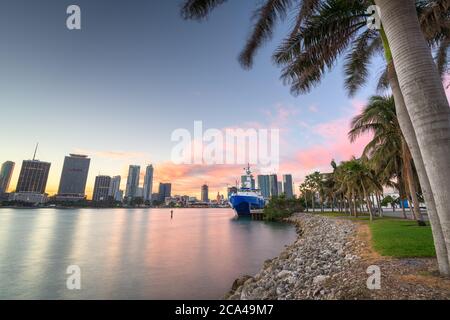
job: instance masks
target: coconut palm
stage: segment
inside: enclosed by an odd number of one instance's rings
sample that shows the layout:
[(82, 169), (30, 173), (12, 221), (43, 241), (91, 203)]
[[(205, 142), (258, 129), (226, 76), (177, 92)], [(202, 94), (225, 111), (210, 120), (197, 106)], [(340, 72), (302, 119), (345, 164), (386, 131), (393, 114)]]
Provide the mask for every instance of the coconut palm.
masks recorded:
[(417, 193), (416, 181), (414, 179), (412, 158), (398, 122), (393, 97), (373, 96), (368, 104), (360, 114), (355, 117), (352, 122), (352, 128), (349, 134), (350, 139), (353, 143), (360, 136), (368, 132), (373, 133), (373, 138), (365, 148), (364, 153), (370, 160), (374, 169), (390, 180), (393, 176), (398, 180), (399, 190), (402, 195), (408, 190), (414, 206), (413, 212), (414, 218), (418, 221), (420, 225), (423, 225), (423, 219), (420, 212), (420, 208)]
[(370, 198), (370, 194), (374, 191), (378, 191), (382, 189), (382, 185), (378, 182), (374, 173), (369, 166), (366, 160), (362, 158), (360, 159), (353, 158), (351, 160), (342, 162), (336, 169), (336, 182), (340, 187), (341, 191), (347, 194), (348, 200), (352, 203), (351, 207), (355, 216), (357, 216), (357, 204), (359, 199), (366, 203), (371, 221), (373, 220), (373, 207)]
[[(388, 0), (374, 0), (381, 10), (382, 19), (395, 67), (400, 89), (403, 95), (406, 107), (412, 123), (423, 160), (426, 165), (426, 171), (436, 207), (440, 209), (437, 212), (447, 250), (447, 257), (450, 257), (450, 121), (450, 110), (441, 79), (428, 46), (423, 36), (413, 1), (409, 0), (392, 1)], [(447, 13), (450, 6), (448, 1), (440, 1)]]

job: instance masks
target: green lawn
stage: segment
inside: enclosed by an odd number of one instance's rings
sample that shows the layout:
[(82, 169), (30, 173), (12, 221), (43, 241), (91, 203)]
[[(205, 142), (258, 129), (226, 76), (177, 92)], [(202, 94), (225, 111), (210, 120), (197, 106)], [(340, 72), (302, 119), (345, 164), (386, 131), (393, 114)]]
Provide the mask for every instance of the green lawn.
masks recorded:
[(385, 219), (376, 220), (373, 222), (368, 224), (372, 233), (372, 243), (375, 250), (384, 256), (389, 256), (401, 258), (410, 257), (435, 257), (435, 252), (434, 245), (430, 226), (423, 227), (419, 227), (415, 221), (409, 221), (397, 219), (391, 219), (387, 218)]
[(372, 223), (367, 216), (355, 218), (342, 213), (334, 212), (325, 212), (320, 215), (332, 217), (345, 217), (352, 220), (358, 220), (366, 222), (370, 228), (372, 236), (372, 244), (374, 249), (380, 254), (384, 256), (388, 256), (400, 258), (415, 257), (435, 257), (435, 250), (430, 226), (423, 227), (419, 227), (415, 221), (411, 221), (387, 217), (381, 218), (376, 218)]

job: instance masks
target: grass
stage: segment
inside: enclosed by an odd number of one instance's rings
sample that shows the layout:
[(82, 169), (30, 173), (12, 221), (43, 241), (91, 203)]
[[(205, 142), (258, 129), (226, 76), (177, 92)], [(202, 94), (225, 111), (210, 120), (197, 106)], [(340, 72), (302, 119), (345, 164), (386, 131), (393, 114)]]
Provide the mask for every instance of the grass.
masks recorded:
[(417, 222), (397, 219), (391, 219), (388, 218), (377, 220), (368, 224), (372, 233), (372, 243), (375, 250), (384, 256), (390, 256), (399, 258), (414, 257), (435, 257), (435, 251), (432, 234), (430, 226), (422, 227), (418, 226)]
[(368, 225), (371, 231), (372, 237), (372, 243), (374, 250), (383, 256), (389, 256), (397, 258), (426, 257), (435, 257), (435, 251), (431, 228), (428, 224), (426, 227), (419, 227), (416, 221), (412, 221), (389, 217), (377, 218), (371, 223), (368, 216), (361, 216), (357, 218), (351, 217), (346, 214), (337, 212), (325, 212), (320, 215), (332, 217), (344, 217), (349, 219), (362, 221)]

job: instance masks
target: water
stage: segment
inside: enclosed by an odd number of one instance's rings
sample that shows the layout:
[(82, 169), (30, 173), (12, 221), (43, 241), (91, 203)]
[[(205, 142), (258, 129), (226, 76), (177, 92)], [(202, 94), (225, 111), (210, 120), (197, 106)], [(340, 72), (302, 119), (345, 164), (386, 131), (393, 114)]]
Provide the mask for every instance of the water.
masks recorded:
[[(4, 209), (0, 210), (0, 299), (220, 299), (230, 288), (233, 281), (242, 274), (256, 274), (266, 259), (275, 257), (281, 252), (284, 246), (293, 242), (296, 236), (295, 230), (291, 225), (280, 223), (270, 223), (233, 218), (235, 213), (228, 209), (174, 209), (174, 218), (170, 219), (170, 209)], [(68, 290), (66, 286), (68, 265), (78, 265), (81, 270), (81, 290)]]

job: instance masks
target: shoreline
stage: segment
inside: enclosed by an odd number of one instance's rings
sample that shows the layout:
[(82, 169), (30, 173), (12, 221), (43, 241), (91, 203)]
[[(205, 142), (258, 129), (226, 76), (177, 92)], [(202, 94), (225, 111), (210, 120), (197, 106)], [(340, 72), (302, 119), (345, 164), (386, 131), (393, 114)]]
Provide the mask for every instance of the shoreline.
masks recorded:
[[(371, 244), (371, 234), (367, 224), (340, 218), (334, 218), (306, 213), (297, 213), (284, 221), (295, 224), (297, 232), (297, 240), (292, 244), (287, 246), (277, 257), (265, 261), (259, 272), (254, 276), (245, 275), (235, 280), (230, 290), (223, 298), (230, 300), (356, 300), (383, 299), (450, 299), (450, 279), (437, 276), (437, 263), (435, 258), (397, 258), (383, 257), (373, 250)], [(380, 269), (380, 288), (369, 289), (367, 283), (369, 275), (368, 268), (374, 266)]]

